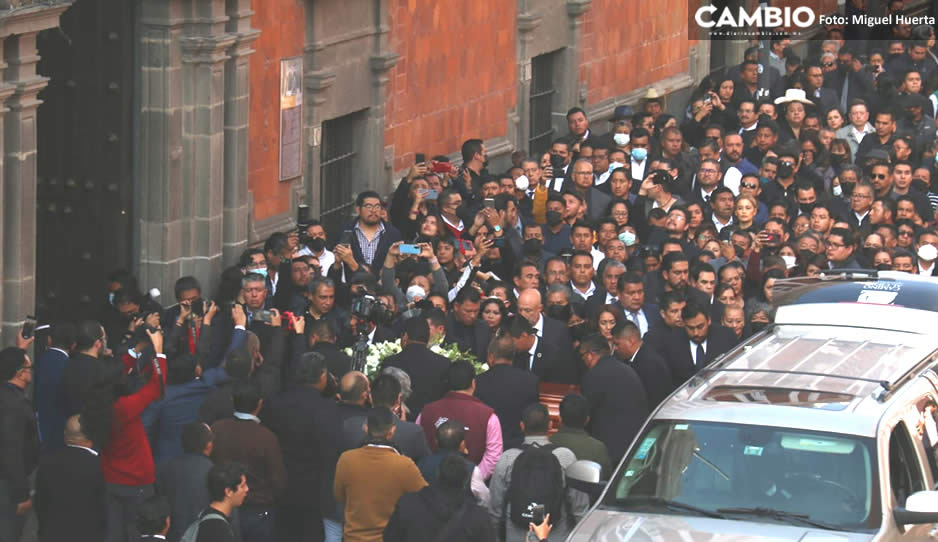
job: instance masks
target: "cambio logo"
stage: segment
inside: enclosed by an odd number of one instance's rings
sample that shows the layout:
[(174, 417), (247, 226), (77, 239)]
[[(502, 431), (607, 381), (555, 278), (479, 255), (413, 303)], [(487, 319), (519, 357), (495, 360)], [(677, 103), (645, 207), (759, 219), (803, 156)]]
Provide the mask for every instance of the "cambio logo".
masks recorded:
[(815, 24), (815, 14), (810, 8), (802, 6), (793, 9), (789, 7), (772, 7), (761, 5), (751, 14), (741, 7), (735, 16), (730, 9), (723, 10), (716, 21), (712, 17), (718, 10), (717, 6), (707, 5), (699, 8), (695, 14), (695, 22), (703, 28), (714, 28), (721, 29), (730, 28), (763, 27), (793, 27), (807, 28)]

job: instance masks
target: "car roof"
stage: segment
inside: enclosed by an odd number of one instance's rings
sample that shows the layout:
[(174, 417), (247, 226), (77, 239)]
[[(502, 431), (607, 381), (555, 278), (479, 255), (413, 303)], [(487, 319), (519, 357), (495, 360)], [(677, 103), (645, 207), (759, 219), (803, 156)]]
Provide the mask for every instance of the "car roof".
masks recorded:
[(938, 313), (901, 307), (864, 304), (850, 305), (848, 310), (840, 303), (791, 305), (779, 308), (775, 325), (742, 344), (700, 372), (666, 401), (654, 416), (660, 418), (745, 423), (874, 436), (880, 416), (895, 397), (895, 391), (933, 362), (938, 352), (938, 339), (929, 333), (938, 327)]
[(773, 288), (773, 299), (778, 306), (806, 304), (833, 303), (866, 304), (896, 306), (938, 312), (938, 278), (894, 271), (850, 270), (829, 270), (816, 277), (802, 277), (777, 280)]

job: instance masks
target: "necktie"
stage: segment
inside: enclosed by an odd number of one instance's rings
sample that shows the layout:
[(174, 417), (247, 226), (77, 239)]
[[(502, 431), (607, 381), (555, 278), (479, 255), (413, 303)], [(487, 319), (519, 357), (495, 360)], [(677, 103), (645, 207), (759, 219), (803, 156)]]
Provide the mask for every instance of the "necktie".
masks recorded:
[(700, 366), (704, 364), (706, 360), (706, 355), (702, 344), (697, 344), (696, 351), (696, 365)]

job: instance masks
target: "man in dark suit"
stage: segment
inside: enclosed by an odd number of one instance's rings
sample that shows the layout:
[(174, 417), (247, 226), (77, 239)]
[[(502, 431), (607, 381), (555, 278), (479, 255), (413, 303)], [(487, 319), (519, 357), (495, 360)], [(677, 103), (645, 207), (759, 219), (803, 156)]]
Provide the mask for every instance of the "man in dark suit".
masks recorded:
[(618, 295), (618, 305), (622, 308), (624, 317), (637, 326), (643, 336), (660, 323), (661, 319), (657, 305), (646, 300), (644, 281), (642, 275), (634, 271), (629, 271), (620, 276), (617, 283)]
[[(423, 429), (415, 423), (401, 419), (402, 407), (402, 388), (401, 383), (393, 374), (380, 374), (374, 380), (371, 387), (371, 396), (374, 407), (387, 407), (394, 415), (395, 431), (391, 441), (401, 454), (410, 458), (416, 463), (431, 453)], [(367, 421), (367, 414), (346, 419), (344, 423), (344, 432), (347, 436), (346, 442), (357, 442), (356, 446), (365, 440), (367, 435), (363, 428)], [(352, 439), (347, 437), (355, 435)]]
[(64, 447), (42, 455), (38, 466), (36, 482), (36, 511), (38, 519), (39, 541), (71, 540), (99, 542), (105, 538), (106, 524), (105, 486), (101, 466), (101, 460), (90, 439), (84, 434), (78, 414), (67, 419), (64, 428)]
[(347, 256), (350, 252), (358, 266), (367, 265), (373, 274), (377, 275), (391, 245), (396, 242), (402, 240), (401, 234), (394, 226), (381, 220), (381, 196), (375, 191), (363, 191), (357, 196), (355, 208), (359, 219), (344, 227), (340, 241), (335, 250), (337, 262), (341, 261), (349, 274), (358, 269), (350, 269)]
[(673, 390), (673, 379), (667, 364), (663, 358), (652, 348), (644, 344), (637, 327), (631, 322), (623, 322), (613, 329), (613, 340), (615, 344), (615, 354), (617, 358), (634, 369), (640, 378), (646, 391), (649, 408), (653, 409), (663, 401)]
[(337, 335), (335, 323), (327, 319), (322, 319), (311, 322), (308, 335), (310, 346), (310, 351), (323, 355), (326, 360), (329, 372), (337, 379), (341, 379), (343, 375), (351, 370), (352, 358), (337, 346)]
[(64, 376), (71, 349), (75, 347), (75, 327), (68, 322), (54, 325), (50, 338), (50, 347), (37, 358), (36, 369), (34, 377), (35, 401), (37, 413), (37, 423), (39, 428), (42, 451), (50, 451), (64, 448), (63, 434), (65, 423), (68, 416), (64, 386)]
[(336, 448), (340, 438), (340, 428), (338, 424), (338, 410), (334, 399), (322, 396), (322, 392), (326, 389), (328, 373), (325, 359), (319, 354), (310, 352), (301, 356), (293, 368), (292, 382), (294, 386), (266, 400), (261, 419), (278, 437), (287, 473), (287, 487), (282, 496), (277, 515), (281, 540), (302, 540), (318, 538), (322, 528), (321, 521), (323, 511), (335, 514), (334, 510), (322, 510), (323, 503), (332, 503), (332, 487), (324, 482), (324, 470), (337, 461), (339, 452)]
[(632, 368), (611, 356), (607, 340), (601, 335), (597, 333), (584, 338), (579, 347), (579, 353), (587, 369), (581, 385), (583, 395), (590, 401), (590, 420), (587, 428), (591, 435), (600, 440), (606, 445), (612, 462), (616, 463), (627, 450), (629, 445), (637, 434), (649, 413), (647, 396), (640, 378)]
[[(532, 344), (515, 342), (516, 360), (520, 360), (521, 367), (537, 374), (541, 381), (574, 384), (578, 383), (582, 372), (574, 360), (572, 338), (566, 323), (544, 316), (541, 294), (537, 289), (527, 289), (520, 293), (517, 303), (518, 313), (534, 329), (536, 336)], [(511, 332), (516, 339), (521, 335), (518, 329)]]
[(66, 412), (69, 416), (80, 412), (89, 391), (95, 382), (101, 366), (99, 359), (107, 354), (107, 338), (103, 327), (97, 321), (85, 321), (78, 325), (76, 337), (76, 349), (78, 353), (73, 355), (66, 365), (63, 378)]
[(826, 112), (834, 107), (839, 107), (840, 103), (840, 98), (837, 92), (833, 89), (824, 87), (824, 73), (821, 65), (816, 62), (810, 62), (806, 64), (806, 73), (808, 85), (805, 91), (807, 98), (814, 103), (822, 117), (826, 117)]
[(524, 436), (520, 427), (522, 413), (528, 405), (538, 402), (539, 398), (538, 385), (538, 377), (530, 372), (513, 366), (515, 351), (514, 341), (510, 335), (500, 335), (493, 340), (489, 347), (487, 362), (490, 369), (477, 377), (475, 396), (496, 411), (502, 430), (502, 437), (505, 449), (519, 447), (523, 444)]
[(210, 501), (206, 480), (213, 463), (210, 458), (214, 443), (214, 435), (206, 423), (192, 422), (183, 429), (181, 440), (184, 454), (160, 466), (157, 472), (157, 483), (158, 493), (168, 498), (172, 521), (167, 539), (172, 542), (178, 541), (189, 525), (196, 520), (200, 512), (207, 507)]
[(456, 344), (461, 350), (473, 353), (479, 359), (486, 359), (486, 351), (490, 338), (490, 330), (487, 324), (478, 318), (481, 301), (481, 296), (478, 291), (471, 287), (463, 287), (453, 301), (453, 308), (447, 316), (446, 335), (444, 342), (450, 344)]
[(659, 312), (660, 321), (652, 327), (642, 338), (644, 344), (649, 348), (655, 351), (659, 356), (664, 357), (667, 351), (668, 346), (672, 341), (674, 335), (682, 333), (683, 321), (681, 317), (681, 311), (687, 303), (682, 293), (673, 291), (665, 293), (662, 297)]
[(448, 359), (429, 350), (427, 346), (430, 334), (428, 321), (424, 317), (418, 316), (407, 320), (401, 341), (403, 346), (401, 353), (387, 358), (382, 367), (396, 367), (402, 369), (411, 378), (413, 393), (406, 402), (411, 418), (415, 419), (425, 405), (441, 398), (449, 389), (444, 379), (450, 364)]
[(168, 540), (175, 542), (173, 538), (166, 538), (172, 524), (170, 506), (165, 496), (155, 495), (148, 498), (137, 507), (136, 514), (136, 521), (137, 531), (142, 534), (139, 539), (142, 542), (160, 542)]
[(682, 310), (681, 315), (684, 325), (684, 333), (676, 334), (668, 346), (666, 358), (672, 373), (675, 387), (680, 386), (715, 359), (735, 346), (737, 339), (732, 330), (719, 325), (712, 325), (709, 309), (699, 304), (687, 304)]

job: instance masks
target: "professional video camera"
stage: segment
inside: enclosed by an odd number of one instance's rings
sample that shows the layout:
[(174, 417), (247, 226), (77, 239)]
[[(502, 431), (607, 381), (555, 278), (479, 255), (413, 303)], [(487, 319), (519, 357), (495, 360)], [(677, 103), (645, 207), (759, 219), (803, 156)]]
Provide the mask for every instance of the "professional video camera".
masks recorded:
[(352, 348), (353, 352), (352, 370), (363, 371), (365, 367), (368, 350), (368, 337), (373, 326), (391, 321), (392, 316), (391, 312), (385, 304), (373, 295), (365, 293), (353, 299), (351, 303), (350, 314), (359, 323), (355, 326), (358, 336)]

